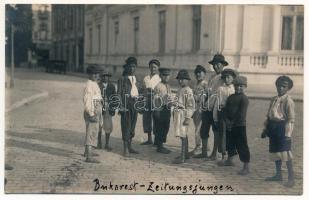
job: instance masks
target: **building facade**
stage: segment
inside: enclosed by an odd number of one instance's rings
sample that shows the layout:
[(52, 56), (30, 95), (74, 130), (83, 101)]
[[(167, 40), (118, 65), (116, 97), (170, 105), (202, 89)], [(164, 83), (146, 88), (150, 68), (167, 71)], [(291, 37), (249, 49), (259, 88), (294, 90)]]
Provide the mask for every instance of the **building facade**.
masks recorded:
[(261, 78), (265, 84), (274, 83), (275, 78), (281, 74), (287, 74), (293, 77), (296, 86), (303, 88), (303, 68), (304, 28), (304, 6), (256, 5), (87, 5), (85, 12), (85, 67), (90, 64), (97, 64), (106, 66), (115, 73), (120, 73), (126, 56), (132, 55), (138, 58), (140, 70), (146, 72), (149, 59), (158, 58), (163, 66), (170, 67), (176, 70), (182, 68), (193, 70), (197, 64), (201, 64), (211, 69), (208, 61), (218, 52), (224, 54), (230, 66), (248, 77), (252, 84), (261, 84)]
[(56, 60), (62, 60), (66, 61), (67, 65), (67, 70), (72, 71), (83, 71), (84, 59), (84, 7), (86, 6), (77, 4), (65, 5), (61, 4), (61, 5), (54, 4), (52, 7), (52, 42), (51, 59)]
[(49, 50), (50, 49), (51, 39), (51, 5), (45, 4), (32, 4), (32, 41), (36, 46), (36, 48)]

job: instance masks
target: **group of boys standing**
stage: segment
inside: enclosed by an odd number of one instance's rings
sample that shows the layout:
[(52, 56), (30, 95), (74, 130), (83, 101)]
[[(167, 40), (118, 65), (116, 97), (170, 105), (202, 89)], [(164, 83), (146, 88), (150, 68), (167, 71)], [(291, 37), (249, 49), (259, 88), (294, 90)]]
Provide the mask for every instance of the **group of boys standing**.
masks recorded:
[[(197, 65), (194, 73), (197, 81), (192, 91), (189, 85), (191, 79), (188, 71), (183, 69), (178, 72), (177, 77), (179, 88), (175, 96), (172, 92), (169, 82), (171, 69), (160, 67), (160, 62), (154, 59), (149, 62), (149, 74), (143, 80), (143, 84), (139, 85), (136, 79), (135, 72), (138, 60), (134, 57), (127, 58), (123, 68), (122, 77), (118, 80), (117, 89), (109, 81), (110, 74), (93, 66), (87, 68), (89, 78), (84, 95), (85, 110), (84, 117), (86, 124), (85, 154), (87, 162), (96, 163), (100, 162), (92, 157), (96, 155), (93, 151), (94, 147), (102, 148), (101, 137), (103, 128), (106, 135), (105, 149), (111, 151), (109, 144), (109, 136), (113, 129), (112, 117), (117, 109), (121, 119), (121, 128), (123, 144), (123, 156), (128, 157), (132, 154), (139, 154), (132, 146), (132, 140), (134, 136), (138, 113), (143, 114), (143, 128), (149, 139), (140, 145), (155, 145), (158, 153), (169, 154), (171, 151), (163, 145), (166, 141), (170, 126), (170, 120), (173, 119), (175, 136), (180, 138), (181, 144), (181, 154), (172, 162), (176, 164), (184, 163), (190, 157), (217, 160), (217, 152), (221, 153), (222, 160), (218, 162), (218, 166), (234, 166), (233, 159), (237, 153), (244, 166), (238, 174), (246, 176), (249, 172), (250, 153), (247, 141), (246, 128), (246, 115), (249, 101), (243, 90), (247, 87), (247, 78), (239, 75), (236, 71), (228, 68), (224, 69), (228, 64), (223, 55), (217, 53), (209, 63), (213, 66), (215, 73), (208, 81), (205, 80), (207, 71), (203, 66)], [(281, 102), (285, 106), (281, 106), (277, 103), (275, 108), (270, 108), (267, 116), (274, 116), (271, 112), (280, 113), (280, 121), (285, 124), (289, 118), (288, 130), (277, 129), (273, 128), (278, 121), (271, 120), (272, 127), (266, 124), (263, 136), (267, 135), (270, 139), (270, 152), (277, 155), (276, 165), (277, 175), (266, 180), (274, 181), (283, 180), (279, 173), (278, 160), (283, 160), (284, 155), (290, 168), (288, 186), (294, 186), (294, 178), (291, 161), (291, 144), (286, 145), (285, 137), (279, 139), (271, 136), (270, 131), (281, 131), (281, 135), (287, 131), (291, 135), (295, 116), (293, 100), (289, 97), (289, 104)], [(189, 153), (188, 136), (192, 136), (188, 128), (192, 118), (194, 123), (195, 148)], [(208, 142), (210, 127), (212, 127), (214, 138), (212, 153), (208, 156)], [(285, 76), (280, 76), (284, 78), (276, 83), (277, 89), (282, 82), (288, 82), (287, 90), (283, 95), (290, 89), (292, 80)], [(117, 95), (119, 101), (117, 105), (113, 101), (112, 95)], [(139, 107), (137, 102), (143, 102), (143, 106)], [(281, 152), (288, 152), (288, 154), (277, 154)], [(284, 148), (278, 144), (283, 143)], [(227, 160), (225, 157), (227, 151)], [(152, 132), (154, 136), (153, 142)]]

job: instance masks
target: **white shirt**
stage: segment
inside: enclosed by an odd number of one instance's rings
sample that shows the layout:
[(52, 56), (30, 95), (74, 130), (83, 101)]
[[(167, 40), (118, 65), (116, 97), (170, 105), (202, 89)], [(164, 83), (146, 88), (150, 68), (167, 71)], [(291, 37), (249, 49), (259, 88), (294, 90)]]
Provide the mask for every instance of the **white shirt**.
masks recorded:
[(215, 98), (215, 102), (213, 110), (213, 117), (214, 121), (218, 122), (218, 111), (225, 107), (227, 99), (229, 96), (235, 93), (235, 90), (233, 84), (229, 85), (228, 86), (224, 84), (224, 86), (220, 86), (217, 93), (217, 98)]
[(146, 88), (150, 88), (153, 89), (155, 88), (157, 84), (161, 82), (161, 79), (158, 74), (153, 75), (152, 77), (149, 75), (147, 75), (144, 79), (144, 84)]
[(157, 108), (163, 105), (167, 105), (172, 98), (171, 99), (172, 92), (170, 86), (167, 84), (165, 84), (161, 82), (157, 84), (157, 85), (154, 89), (154, 103), (156, 108)]
[(83, 100), (85, 109), (84, 107), (84, 109), (90, 116), (94, 116), (95, 114), (95, 103), (101, 103), (102, 99), (101, 92), (97, 82), (90, 80), (88, 80), (86, 84), (86, 86), (84, 90), (84, 95)]
[(271, 103), (267, 114), (269, 119), (271, 120), (278, 121), (286, 121), (285, 130), (285, 134), (287, 137), (291, 137), (294, 128), (295, 114), (295, 106), (294, 102), (291, 97), (287, 94), (284, 95), (280, 97), (278, 96), (273, 99)]
[(218, 89), (219, 87), (224, 85), (224, 81), (221, 78), (221, 74), (216, 74), (208, 83), (208, 99), (205, 105), (208, 111), (212, 111), (215, 103), (216, 97), (217, 99), (217, 95)]
[(179, 88), (176, 95), (177, 105), (177, 109), (183, 109), (184, 111), (184, 117), (187, 118), (191, 118), (194, 112), (195, 108), (195, 101), (192, 89), (188, 86), (181, 88)]
[(196, 109), (198, 109), (198, 111), (201, 111), (202, 107), (202, 103), (206, 96), (205, 96), (208, 86), (208, 82), (207, 84), (206, 80), (202, 80), (201, 82), (197, 82), (195, 86), (193, 91), (196, 105)]
[(137, 97), (139, 94), (138, 89), (136, 85), (136, 77), (134, 76), (128, 76), (128, 77), (130, 81), (132, 86), (130, 95), (133, 97)]

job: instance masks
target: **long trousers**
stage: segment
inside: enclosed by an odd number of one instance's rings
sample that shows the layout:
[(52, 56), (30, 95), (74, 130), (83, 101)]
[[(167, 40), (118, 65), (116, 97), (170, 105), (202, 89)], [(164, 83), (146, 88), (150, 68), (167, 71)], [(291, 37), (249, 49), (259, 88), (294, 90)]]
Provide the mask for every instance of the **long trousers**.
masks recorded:
[(208, 139), (209, 136), (210, 126), (212, 126), (212, 131), (213, 129), (214, 134), (216, 134), (218, 130), (216, 128), (214, 125), (213, 114), (211, 111), (203, 111), (202, 114), (202, 123), (200, 133), (201, 138), (204, 139)]
[(237, 154), (238, 152), (240, 160), (243, 162), (250, 162), (250, 153), (247, 141), (246, 128), (246, 126), (241, 126), (239, 127), (232, 127), (231, 131), (227, 131), (226, 135), (227, 137), (227, 144), (228, 156), (231, 157)]
[(153, 132), (155, 136), (155, 144), (161, 144), (166, 142), (167, 135), (169, 131), (170, 126), (171, 110), (164, 106), (161, 111), (154, 111), (153, 114), (153, 124), (154, 124), (153, 128)]
[(133, 138), (135, 134), (135, 130), (138, 114), (137, 110), (134, 108), (135, 100), (134, 98), (129, 98), (126, 106), (125, 111), (121, 112), (121, 123), (122, 139), (125, 141), (129, 141)]

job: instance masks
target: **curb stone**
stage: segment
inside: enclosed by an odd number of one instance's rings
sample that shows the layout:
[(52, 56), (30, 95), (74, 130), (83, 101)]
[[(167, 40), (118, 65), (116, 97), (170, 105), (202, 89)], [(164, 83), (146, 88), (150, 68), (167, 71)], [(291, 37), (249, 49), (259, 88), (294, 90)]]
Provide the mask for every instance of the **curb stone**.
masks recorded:
[(48, 96), (48, 92), (46, 91), (42, 91), (42, 92), (31, 96), (23, 99), (17, 102), (12, 105), (7, 109), (5, 109), (5, 113), (8, 113), (26, 104), (27, 103), (31, 102), (40, 98), (46, 97)]

